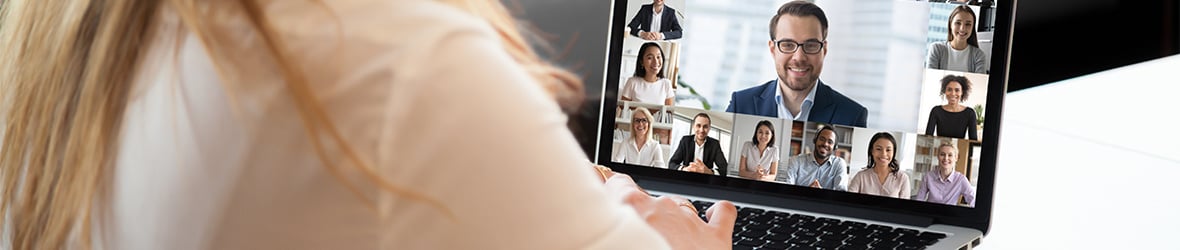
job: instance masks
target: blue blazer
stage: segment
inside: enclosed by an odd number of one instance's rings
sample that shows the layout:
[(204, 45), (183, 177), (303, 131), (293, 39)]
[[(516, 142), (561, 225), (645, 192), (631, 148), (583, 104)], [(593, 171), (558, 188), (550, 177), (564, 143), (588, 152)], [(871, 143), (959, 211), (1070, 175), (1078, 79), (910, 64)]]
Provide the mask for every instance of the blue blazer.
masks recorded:
[[(855, 101), (832, 89), (821, 81), (816, 84), (816, 92), (813, 104), (807, 121), (859, 127), (867, 127), (867, 109)], [(775, 85), (778, 80), (772, 80), (764, 84), (734, 92), (733, 92), (730, 103), (726, 111), (734, 113), (772, 117), (777, 117), (779, 105), (775, 101)]]
[[(682, 28), (679, 23), (674, 9), (666, 5), (665, 4), (661, 18), (660, 29), (658, 32), (663, 33), (665, 41), (666, 40), (678, 39), (682, 37)], [(650, 4), (642, 5), (637, 14), (632, 19), (627, 26), (631, 28), (630, 34), (634, 36), (638, 36), (640, 30), (646, 31), (650, 31), (652, 15), (654, 14), (653, 6)]]

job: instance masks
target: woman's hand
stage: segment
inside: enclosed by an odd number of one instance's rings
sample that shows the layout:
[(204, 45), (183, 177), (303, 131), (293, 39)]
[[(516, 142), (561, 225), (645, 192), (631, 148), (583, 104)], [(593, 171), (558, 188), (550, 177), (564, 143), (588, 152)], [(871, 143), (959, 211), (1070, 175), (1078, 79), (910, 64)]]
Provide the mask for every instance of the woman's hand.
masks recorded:
[(707, 223), (699, 218), (695, 207), (685, 198), (674, 196), (653, 197), (638, 187), (630, 177), (624, 174), (612, 174), (605, 184), (608, 192), (633, 208), (652, 227), (661, 234), (673, 249), (732, 249), (732, 237), (733, 229), (736, 218), (736, 209), (733, 204), (727, 201), (720, 201), (716, 203), (706, 211)]

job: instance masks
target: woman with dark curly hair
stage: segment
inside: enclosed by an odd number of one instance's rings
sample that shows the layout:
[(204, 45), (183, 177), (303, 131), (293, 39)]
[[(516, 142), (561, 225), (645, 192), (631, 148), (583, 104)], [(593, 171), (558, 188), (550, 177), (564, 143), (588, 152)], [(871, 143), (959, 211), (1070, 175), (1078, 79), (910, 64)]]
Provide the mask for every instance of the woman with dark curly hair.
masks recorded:
[(977, 140), (977, 115), (975, 110), (962, 104), (969, 96), (971, 89), (971, 84), (965, 76), (948, 75), (941, 79), (941, 95), (946, 99), (947, 103), (943, 105), (933, 107), (930, 112), (925, 132), (928, 135), (959, 138), (963, 138), (973, 140)]

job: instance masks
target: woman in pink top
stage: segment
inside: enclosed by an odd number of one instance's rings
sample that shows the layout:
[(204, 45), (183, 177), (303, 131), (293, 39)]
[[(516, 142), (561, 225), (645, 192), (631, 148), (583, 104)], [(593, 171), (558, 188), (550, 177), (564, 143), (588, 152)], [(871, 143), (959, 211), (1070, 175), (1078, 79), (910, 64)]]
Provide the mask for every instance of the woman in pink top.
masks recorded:
[(0, 28), (0, 143), (0, 249), (677, 249), (730, 247), (735, 213), (732, 203), (722, 202), (710, 209), (707, 224), (682, 197), (651, 198), (626, 176), (593, 171), (565, 125), (564, 111), (581, 102), (581, 85), (576, 77), (543, 61), (532, 51), (501, 2), (488, 0), (220, 1), (196, 0), (64, 0), (56, 1), (5, 1)]
[(890, 133), (881, 132), (876, 134), (870, 139), (871, 143), (868, 148), (868, 153), (870, 164), (854, 176), (849, 184), (848, 190), (852, 192), (906, 199), (910, 199), (911, 187), (908, 175), (900, 170), (896, 157), (896, 141)]

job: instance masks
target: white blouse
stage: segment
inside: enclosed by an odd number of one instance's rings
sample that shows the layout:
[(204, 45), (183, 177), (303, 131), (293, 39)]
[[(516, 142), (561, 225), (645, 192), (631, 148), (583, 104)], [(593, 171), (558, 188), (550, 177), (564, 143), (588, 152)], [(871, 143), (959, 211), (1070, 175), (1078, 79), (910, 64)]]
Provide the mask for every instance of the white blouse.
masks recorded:
[(619, 92), (622, 97), (627, 97), (634, 101), (638, 102), (661, 105), (664, 105), (667, 98), (675, 98), (672, 82), (666, 78), (662, 78), (654, 82), (648, 82), (640, 77), (630, 77)]
[(758, 152), (758, 147), (749, 141), (743, 143), (742, 154), (746, 159), (747, 171), (757, 172), (758, 166), (761, 166), (768, 171), (770, 171), (771, 164), (779, 161), (780, 158), (778, 148), (770, 144), (763, 152)]
[(612, 155), (612, 161), (615, 162), (664, 168), (666, 164), (662, 150), (658, 142), (654, 139), (649, 138), (643, 145), (642, 149), (639, 148), (634, 138), (629, 135), (619, 144), (621, 148)]
[[(104, 198), (95, 202), (95, 249), (667, 249), (669, 245), (630, 208), (608, 195), (565, 125), (565, 118), (551, 97), (500, 46), (496, 33), (480, 19), (436, 1), (408, 0), (357, 0), (353, 1), (270, 1), (264, 9), (288, 46), (292, 59), (310, 81), (311, 88), (338, 132), (360, 157), (392, 184), (441, 203), (441, 208), (386, 191), (368, 183), (360, 172), (345, 167), (340, 179), (331, 174), (317, 155), (291, 97), (272, 64), (261, 63), (256, 70), (237, 72), (247, 84), (223, 85), (211, 56), (194, 35), (181, 28), (174, 13), (166, 12), (157, 17), (159, 36), (149, 39), (122, 125), (118, 157)], [(231, 42), (247, 50), (223, 58), (264, 63), (260, 40), (245, 25), (242, 16), (220, 16), (217, 22), (237, 36)], [(341, 156), (326, 159), (337, 165), (348, 164)], [(339, 151), (330, 141), (324, 143), (331, 154)]]

